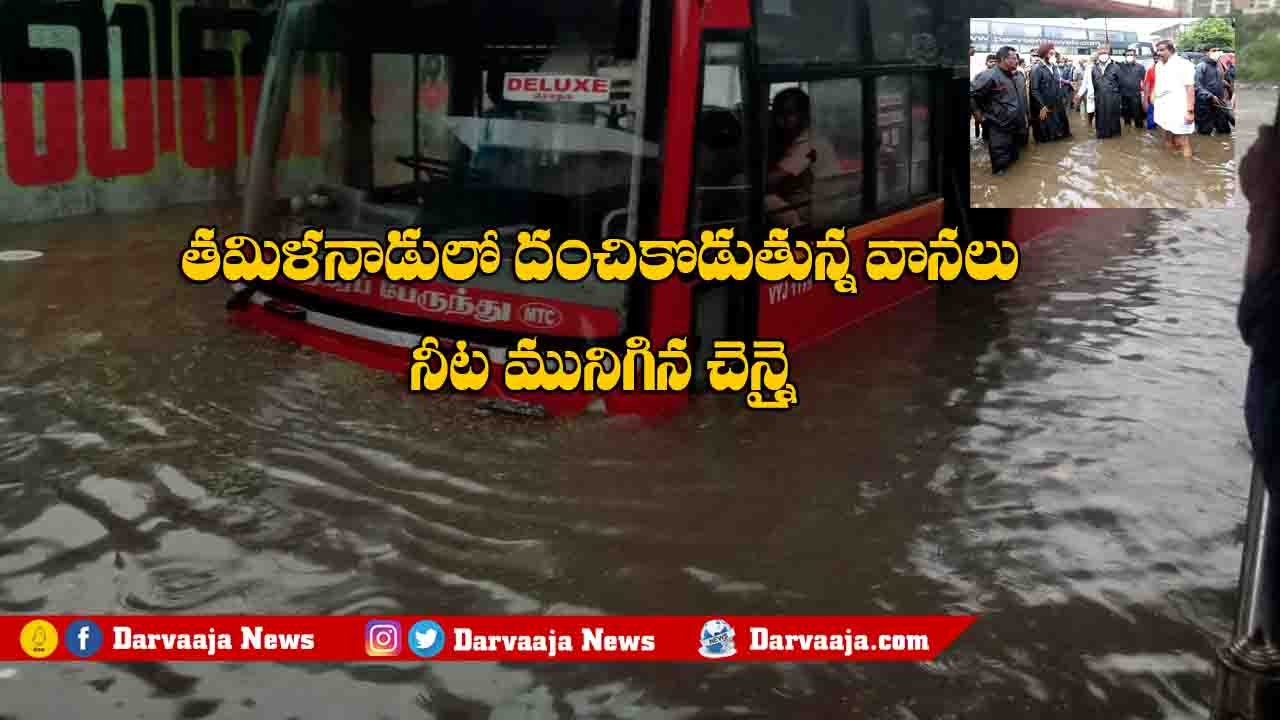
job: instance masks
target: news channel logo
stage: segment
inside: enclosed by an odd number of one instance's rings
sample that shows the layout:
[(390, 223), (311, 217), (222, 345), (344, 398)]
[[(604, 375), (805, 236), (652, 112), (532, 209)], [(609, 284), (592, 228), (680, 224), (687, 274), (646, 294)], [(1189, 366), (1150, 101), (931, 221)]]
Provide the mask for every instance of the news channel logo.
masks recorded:
[(411, 627), (408, 639), (408, 646), (414, 654), (422, 658), (430, 658), (436, 656), (444, 649), (445, 641), (445, 630), (437, 623), (430, 620), (420, 620)]
[(36, 659), (43, 659), (49, 657), (56, 650), (58, 643), (58, 634), (54, 625), (48, 621), (41, 619), (27, 622), (20, 632), (19, 642), (25, 653), (29, 656)]
[(729, 657), (735, 655), (734, 637), (735, 633), (731, 625), (722, 619), (712, 619), (703, 624), (700, 636), (700, 642), (701, 646), (699, 652), (703, 657), (716, 659)]
[(369, 621), (366, 626), (365, 636), (366, 642), (366, 654), (371, 657), (389, 657), (398, 656), (402, 650), (402, 639), (400, 621), (376, 619)]
[(97, 624), (89, 620), (76, 620), (67, 627), (65, 642), (69, 652), (80, 658), (88, 658), (95, 654), (102, 646), (104, 637), (101, 630)]

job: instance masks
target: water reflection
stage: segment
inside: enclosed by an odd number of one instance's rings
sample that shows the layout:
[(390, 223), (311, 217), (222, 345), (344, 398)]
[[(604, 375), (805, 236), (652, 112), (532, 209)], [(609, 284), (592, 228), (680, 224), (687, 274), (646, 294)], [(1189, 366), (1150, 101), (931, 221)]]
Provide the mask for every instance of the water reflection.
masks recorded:
[(92, 705), (101, 717), (680, 718), (773, 717), (955, 718), (1204, 717), (1212, 647), (1228, 632), (1249, 464), (1240, 411), (1245, 354), (1231, 324), (1245, 242), (1241, 212), (1098, 212), (1026, 252), (1019, 279), (1004, 289), (952, 286), (928, 300), (903, 306), (793, 362), (803, 401), (791, 414), (750, 413), (733, 397), (703, 397), (689, 414), (658, 428), (619, 418), (539, 421), (484, 414), (471, 401), (408, 395), (399, 380), (228, 326), (220, 290), (181, 284), (174, 259), (200, 214), (179, 210), (96, 225), (84, 220), (22, 228), (2, 241), (48, 252), (42, 259), (0, 268), (0, 606), (10, 612), (355, 613), (980, 613), (983, 617), (936, 663), (921, 665), (376, 665), (27, 665), (0, 669), (4, 712), (19, 718), (63, 718)]
[[(1224, 208), (1232, 206), (1236, 190), (1237, 169), (1234, 145), (1246, 139), (1236, 136), (1192, 136), (1193, 158), (1187, 159), (1164, 146), (1163, 132), (1123, 126), (1121, 136), (1098, 141), (1084, 114), (1074, 111), (1069, 113), (1073, 138), (1040, 145), (1031, 139), (1018, 160), (1002, 177), (992, 175), (988, 149), (979, 139), (970, 137), (971, 206), (976, 207), (1050, 208), (1055, 207), (1094, 208)], [(1245, 96), (1238, 105), (1245, 112)]]

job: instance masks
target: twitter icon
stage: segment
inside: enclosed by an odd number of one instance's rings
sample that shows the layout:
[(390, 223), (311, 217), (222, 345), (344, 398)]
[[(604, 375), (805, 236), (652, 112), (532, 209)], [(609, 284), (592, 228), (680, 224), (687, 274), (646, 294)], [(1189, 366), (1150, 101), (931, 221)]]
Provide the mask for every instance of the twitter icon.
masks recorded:
[(444, 649), (445, 639), (445, 631), (438, 623), (428, 620), (420, 620), (411, 627), (408, 639), (408, 645), (413, 653), (422, 658), (430, 658), (436, 656)]

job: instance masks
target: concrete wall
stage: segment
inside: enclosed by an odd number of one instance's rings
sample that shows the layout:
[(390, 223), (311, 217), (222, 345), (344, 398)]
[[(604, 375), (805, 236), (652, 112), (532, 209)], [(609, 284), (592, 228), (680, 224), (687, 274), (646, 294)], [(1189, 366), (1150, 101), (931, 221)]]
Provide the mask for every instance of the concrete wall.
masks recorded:
[[(229, 0), (0, 0), (0, 223), (43, 220), (86, 213), (127, 211), (214, 200), (232, 193), (244, 179), (261, 80), (276, 15), (276, 3)], [(291, 163), (305, 163), (321, 153), (313, 112), (299, 118), (285, 153)]]

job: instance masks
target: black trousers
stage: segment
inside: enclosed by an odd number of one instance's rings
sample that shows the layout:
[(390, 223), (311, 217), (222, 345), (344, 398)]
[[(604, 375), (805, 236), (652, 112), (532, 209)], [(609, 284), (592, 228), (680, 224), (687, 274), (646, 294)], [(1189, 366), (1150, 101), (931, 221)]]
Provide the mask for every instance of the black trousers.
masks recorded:
[(1142, 108), (1140, 95), (1121, 96), (1121, 113), (1122, 125), (1128, 123), (1137, 128), (1145, 128), (1146, 122), (1146, 115)]
[(1230, 134), (1231, 130), (1229, 122), (1224, 114), (1213, 105), (1207, 102), (1198, 101), (1195, 106), (1195, 122), (1197, 131), (1203, 135), (1210, 135), (1215, 132), (1219, 134)]
[(1018, 160), (1021, 148), (1025, 147), (1029, 141), (1029, 132), (1025, 129), (1019, 132), (1013, 132), (996, 127), (989, 120), (984, 122), (987, 143), (992, 165), (992, 173), (1000, 173), (1011, 166)]

